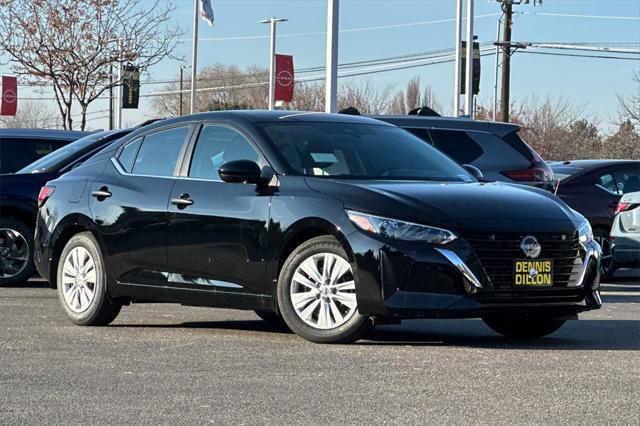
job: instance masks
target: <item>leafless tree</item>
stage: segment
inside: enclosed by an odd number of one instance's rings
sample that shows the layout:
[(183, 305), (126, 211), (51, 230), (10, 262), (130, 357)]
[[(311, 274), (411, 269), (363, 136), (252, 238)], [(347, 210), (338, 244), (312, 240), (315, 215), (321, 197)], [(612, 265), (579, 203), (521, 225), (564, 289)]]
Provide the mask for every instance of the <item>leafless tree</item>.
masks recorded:
[(408, 81), (405, 96), (405, 102), (407, 111), (417, 108), (421, 106), (420, 83), (420, 77), (416, 76)]
[(141, 0), (32, 0), (28, 1), (0, 0), (0, 47), (10, 58), (17, 74), (26, 76), (31, 80), (52, 85), (64, 128), (73, 129), (71, 110), (75, 100), (81, 109), (80, 129), (85, 129), (87, 107), (110, 88), (121, 83), (109, 79), (111, 67), (131, 63), (144, 70), (168, 57), (174, 57), (172, 53), (176, 45), (176, 37), (183, 33), (181, 29), (169, 26), (170, 15), (174, 8), (173, 2), (156, 0), (147, 7)]
[(18, 103), (18, 109), (15, 116), (0, 116), (0, 127), (11, 128), (46, 128), (55, 127), (57, 122), (55, 112), (53, 111), (43, 103), (39, 102), (31, 102), (26, 101)]
[(406, 115), (406, 109), (404, 93), (401, 89), (393, 98), (389, 107), (389, 114), (396, 115)]
[(635, 83), (635, 93), (629, 94), (625, 96), (618, 95), (619, 107), (619, 115), (622, 123), (629, 121), (636, 129), (636, 131), (640, 131), (640, 69), (633, 72), (633, 80)]
[(349, 107), (355, 107), (361, 114), (372, 115), (384, 114), (388, 112), (390, 100), (394, 85), (388, 84), (376, 86), (373, 80), (369, 79), (359, 80), (348, 79), (339, 84), (338, 109)]

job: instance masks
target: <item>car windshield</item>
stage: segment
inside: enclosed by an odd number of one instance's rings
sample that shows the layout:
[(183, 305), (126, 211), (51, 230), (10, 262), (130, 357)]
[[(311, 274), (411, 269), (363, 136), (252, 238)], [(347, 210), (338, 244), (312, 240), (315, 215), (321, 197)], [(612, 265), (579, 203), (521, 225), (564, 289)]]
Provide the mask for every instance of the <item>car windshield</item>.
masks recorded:
[(453, 160), (404, 130), (392, 126), (346, 123), (288, 122), (258, 124), (264, 135), (272, 144), (291, 174), (324, 178), (351, 179), (394, 180), (448, 181), (475, 182), (474, 178)]
[(107, 131), (88, 135), (53, 152), (22, 168), (16, 173), (44, 173), (57, 171), (66, 166), (81, 156), (104, 143), (104, 138), (116, 132), (114, 131)]
[(554, 174), (555, 179), (561, 182), (582, 171), (583, 169), (574, 166), (556, 165), (551, 165), (551, 168)]

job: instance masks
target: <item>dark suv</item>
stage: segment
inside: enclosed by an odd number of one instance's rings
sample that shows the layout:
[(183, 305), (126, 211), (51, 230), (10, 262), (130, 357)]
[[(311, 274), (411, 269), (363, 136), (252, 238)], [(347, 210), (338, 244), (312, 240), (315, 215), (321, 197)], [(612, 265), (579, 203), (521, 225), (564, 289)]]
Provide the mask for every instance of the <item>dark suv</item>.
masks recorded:
[(411, 115), (413, 116), (374, 116), (373, 118), (393, 124), (406, 130), (439, 149), (460, 164), (470, 164), (481, 170), (485, 178), (490, 180), (530, 185), (552, 191), (554, 187), (553, 171), (538, 154), (518, 136), (520, 127), (514, 124), (491, 122), (466, 119)]
[(13, 173), (40, 158), (80, 138), (89, 134), (88, 132), (69, 131), (46, 129), (0, 129), (0, 174)]

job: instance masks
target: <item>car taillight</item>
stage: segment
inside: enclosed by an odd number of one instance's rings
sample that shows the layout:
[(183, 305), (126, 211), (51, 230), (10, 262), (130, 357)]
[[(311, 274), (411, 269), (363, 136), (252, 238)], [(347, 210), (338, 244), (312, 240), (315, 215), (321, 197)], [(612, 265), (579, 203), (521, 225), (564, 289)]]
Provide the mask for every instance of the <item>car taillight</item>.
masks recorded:
[(640, 204), (628, 203), (623, 202), (619, 202), (616, 207), (615, 212), (614, 214), (618, 214), (618, 213), (626, 211), (631, 210), (639, 206)]
[(38, 207), (41, 207), (53, 193), (55, 191), (55, 187), (51, 186), (45, 186), (41, 188), (41, 189), (38, 196)]
[(548, 181), (548, 171), (542, 167), (534, 166), (526, 169), (501, 171), (501, 174), (515, 181), (522, 182)]

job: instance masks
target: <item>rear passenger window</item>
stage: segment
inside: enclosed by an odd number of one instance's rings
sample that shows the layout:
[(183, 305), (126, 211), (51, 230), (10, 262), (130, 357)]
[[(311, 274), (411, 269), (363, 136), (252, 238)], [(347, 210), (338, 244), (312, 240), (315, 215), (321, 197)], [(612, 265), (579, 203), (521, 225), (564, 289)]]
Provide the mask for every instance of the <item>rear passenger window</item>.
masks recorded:
[(132, 172), (134, 174), (156, 176), (172, 176), (177, 162), (180, 151), (185, 140), (190, 131), (190, 127), (180, 127), (153, 133), (145, 136), (134, 162)]
[(456, 161), (461, 164), (469, 164), (481, 156), (484, 152), (483, 148), (469, 136), (466, 132), (462, 131), (434, 129), (430, 131), (433, 141), (434, 146), (438, 149), (443, 152)]
[(132, 171), (135, 160), (143, 138), (139, 138), (134, 141), (126, 145), (123, 149), (118, 158), (118, 160), (124, 169), (129, 173), (133, 172)]
[(11, 138), (10, 138), (0, 138), (0, 173), (12, 173), (17, 171), (44, 156), (69, 143), (69, 141), (50, 139)]

